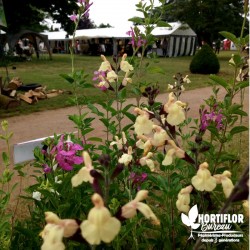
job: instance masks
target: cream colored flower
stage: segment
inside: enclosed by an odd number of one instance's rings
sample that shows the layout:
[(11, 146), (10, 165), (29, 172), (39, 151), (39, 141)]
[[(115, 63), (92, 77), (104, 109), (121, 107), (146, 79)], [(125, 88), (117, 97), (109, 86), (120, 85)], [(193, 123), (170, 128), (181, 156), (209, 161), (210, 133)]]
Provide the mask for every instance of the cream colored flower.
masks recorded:
[(193, 188), (191, 185), (188, 186), (180, 190), (180, 192), (178, 194), (178, 200), (176, 201), (176, 205), (177, 209), (181, 212), (188, 213), (190, 209), (190, 205), (189, 207), (190, 201), (190, 193), (192, 192)]
[(132, 160), (133, 159), (132, 154), (132, 148), (130, 145), (128, 148), (128, 152), (127, 154), (123, 154), (119, 159), (118, 161), (126, 166), (130, 165), (129, 164)]
[(83, 157), (85, 166), (81, 168), (77, 174), (72, 177), (71, 182), (73, 187), (79, 186), (83, 182), (88, 182), (93, 183), (94, 178), (90, 175), (90, 171), (95, 168), (93, 168), (91, 159), (87, 151), (84, 151), (83, 153)]
[(150, 134), (152, 131), (154, 123), (149, 119), (149, 115), (147, 111), (144, 111), (138, 108), (135, 108), (134, 112), (140, 115), (138, 116), (137, 117), (134, 126), (135, 132), (137, 135)]
[(70, 237), (75, 234), (77, 230), (79, 227), (76, 221), (72, 219), (60, 219), (57, 215), (52, 212), (45, 212), (45, 220), (47, 224), (52, 224), (60, 226), (62, 229), (63, 227), (63, 236), (66, 237)]
[(123, 54), (122, 61), (121, 59), (120, 66), (121, 70), (127, 73), (128, 72), (132, 71), (134, 69), (133, 66), (126, 61), (125, 61), (127, 57), (127, 54)]
[(160, 222), (151, 209), (147, 204), (140, 202), (145, 199), (146, 199), (148, 195), (148, 191), (146, 190), (140, 190), (136, 195), (135, 199), (131, 201), (122, 207), (122, 217), (127, 218), (127, 219), (132, 218), (137, 214), (136, 210), (139, 210), (147, 219), (151, 219), (152, 223), (159, 226)]
[(107, 76), (107, 80), (110, 82), (115, 82), (118, 78), (117, 74), (112, 70), (110, 70), (109, 72), (108, 70)]
[(53, 224), (47, 224), (44, 229), (41, 235), (43, 239), (43, 245), (41, 246), (41, 250), (64, 250), (65, 248), (65, 247), (62, 241), (63, 237), (63, 228), (57, 225)]
[(165, 156), (164, 160), (162, 161), (162, 165), (167, 166), (172, 164), (173, 162), (173, 157), (175, 156), (179, 158), (184, 158), (185, 156), (185, 152), (177, 146), (176, 145), (174, 141), (172, 140), (168, 140), (168, 144), (172, 146), (172, 148), (168, 150), (166, 155)]
[(128, 83), (132, 83), (132, 78), (128, 78), (124, 77), (123, 81), (122, 79), (122, 84), (123, 86), (127, 86)]
[(234, 187), (234, 186), (230, 178), (231, 176), (231, 172), (230, 172), (226, 170), (227, 171), (225, 171), (221, 174), (214, 175), (214, 176), (216, 180), (217, 184), (222, 184), (223, 191), (227, 199), (229, 197)]
[(155, 169), (155, 165), (153, 160), (149, 158), (153, 157), (153, 153), (151, 152), (149, 152), (146, 156), (142, 157), (139, 161), (140, 165), (143, 166), (147, 165), (150, 169), (152, 171), (156, 170)]
[(120, 140), (117, 135), (116, 137), (115, 135), (115, 141), (112, 141), (110, 144), (111, 146), (116, 145), (117, 145), (117, 146), (120, 151), (123, 147), (123, 145), (127, 143), (127, 139), (125, 134), (126, 133), (122, 132), (122, 136)]
[(106, 243), (110, 243), (116, 236), (119, 232), (121, 227), (121, 224), (119, 220), (113, 217), (111, 217), (111, 215), (109, 211), (104, 205), (103, 199), (102, 198), (99, 194), (95, 193), (92, 197), (92, 201), (95, 207), (91, 209), (88, 215), (88, 216), (87, 220), (83, 221), (80, 226), (82, 235), (90, 245), (99, 245), (102, 241)]
[(102, 81), (97, 84), (96, 83), (96, 87), (100, 88), (105, 87), (107, 90), (109, 88), (109, 84), (104, 80)]
[(179, 101), (175, 101), (174, 95), (172, 91), (169, 95), (169, 99), (167, 103), (164, 106), (164, 111), (168, 114), (166, 119), (169, 124), (173, 126), (178, 125), (184, 121), (185, 119), (185, 114), (183, 108), (186, 104)]
[(216, 181), (215, 177), (213, 177), (208, 169), (208, 165), (205, 161), (204, 163), (200, 164), (199, 169), (194, 177), (192, 177), (191, 181), (193, 186), (199, 191), (207, 191), (209, 192), (213, 190), (216, 186)]
[(136, 146), (139, 148), (144, 150), (144, 151), (143, 155), (146, 156), (151, 149), (152, 147), (152, 142), (151, 144), (152, 139), (144, 135), (138, 135), (137, 138), (140, 139), (136, 142)]
[(101, 65), (98, 71), (104, 71), (104, 72), (110, 69), (111, 68), (111, 64), (110, 63), (103, 54), (102, 56), (101, 54), (101, 57), (103, 61), (101, 64)]
[(152, 142), (151, 142), (153, 146), (157, 147), (161, 147), (161, 146), (165, 145), (165, 143), (168, 138), (167, 132), (161, 127), (157, 125), (153, 125), (154, 134), (153, 137)]
[(187, 75), (183, 78), (183, 82), (188, 84), (191, 83), (191, 80), (190, 80), (188, 75)]
[(168, 85), (168, 89), (173, 89), (175, 87), (173, 85), (169, 84)]

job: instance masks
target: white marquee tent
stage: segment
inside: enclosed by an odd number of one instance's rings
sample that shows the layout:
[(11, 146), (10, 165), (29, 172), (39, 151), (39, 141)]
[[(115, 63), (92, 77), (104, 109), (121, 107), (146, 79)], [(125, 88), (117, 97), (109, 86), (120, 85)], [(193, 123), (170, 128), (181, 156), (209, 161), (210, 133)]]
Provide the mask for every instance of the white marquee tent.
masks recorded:
[[(186, 24), (179, 22), (168, 23), (172, 26), (170, 27), (157, 27), (153, 30), (152, 34), (160, 39), (165, 37), (169, 39), (168, 49), (168, 53), (169, 57), (177, 56), (192, 55), (195, 53), (196, 41), (196, 33)], [(126, 34), (128, 30), (124, 30), (120, 28), (100, 28), (96, 29), (76, 30), (76, 39), (83, 39), (102, 38), (125, 39), (132, 38), (127, 34)], [(162, 52), (160, 48), (157, 52), (160, 56)], [(139, 27), (143, 33), (143, 27)]]
[[(195, 53), (196, 43), (196, 34), (187, 24), (179, 22), (168, 23), (172, 26), (170, 27), (157, 27), (153, 30), (152, 34), (159, 39), (168, 38), (168, 56), (171, 57), (192, 55)], [(131, 38), (127, 33), (128, 29), (116, 28), (97, 28), (95, 29), (89, 29), (77, 30), (75, 35), (75, 39), (80, 40), (100, 39), (100, 38), (104, 39), (108, 38), (113, 40), (113, 44), (115, 45), (117, 40), (127, 39)], [(54, 40), (63, 41), (67, 41), (73, 37), (66, 38), (66, 32), (62, 31), (57, 32), (48, 32), (42, 33), (48, 35), (49, 41), (56, 41)], [(162, 50), (158, 47), (157, 52), (158, 55), (162, 55)], [(142, 32), (143, 32), (143, 27), (139, 27)]]

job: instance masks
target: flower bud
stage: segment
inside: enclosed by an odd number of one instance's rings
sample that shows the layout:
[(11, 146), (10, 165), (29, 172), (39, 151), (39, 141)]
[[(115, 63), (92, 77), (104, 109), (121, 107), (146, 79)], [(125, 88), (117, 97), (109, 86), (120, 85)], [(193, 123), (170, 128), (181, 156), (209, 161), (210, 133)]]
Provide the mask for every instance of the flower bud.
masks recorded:
[(199, 134), (195, 137), (195, 141), (197, 144), (201, 144), (202, 140), (202, 136)]
[(123, 170), (124, 168), (124, 164), (118, 163), (111, 176), (111, 180), (118, 176)]
[(100, 180), (104, 180), (104, 178), (97, 170), (93, 169), (90, 171), (90, 175), (94, 178)]
[(110, 163), (111, 160), (109, 155), (105, 154), (106, 155), (102, 155), (99, 157), (99, 161), (102, 166), (108, 167)]

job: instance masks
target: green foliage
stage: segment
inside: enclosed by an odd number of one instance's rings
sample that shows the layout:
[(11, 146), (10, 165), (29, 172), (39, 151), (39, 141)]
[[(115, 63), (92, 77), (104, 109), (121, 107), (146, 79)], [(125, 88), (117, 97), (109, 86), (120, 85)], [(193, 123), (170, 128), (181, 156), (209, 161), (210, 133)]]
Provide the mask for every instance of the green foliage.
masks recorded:
[(220, 68), (220, 66), (219, 61), (217, 57), (214, 53), (212, 49), (209, 45), (203, 45), (200, 50), (196, 53), (192, 60), (190, 64), (190, 69), (191, 73), (210, 74), (216, 74), (219, 72)]
[[(39, 23), (44, 20), (45, 17), (50, 16), (59, 23), (61, 23), (63, 27), (70, 33), (72, 33), (74, 26), (72, 22), (68, 16), (72, 14), (76, 10), (77, 6), (75, 1), (71, 1), (69, 2), (64, 0), (60, 1), (26, 1), (24, 5), (23, 2), (19, 2), (7, 0), (3, 0), (3, 3), (7, 25), (7, 31), (12, 34), (18, 33), (22, 30), (31, 30), (39, 32), (43, 31), (45, 27)], [(13, 15), (13, 5), (17, 11), (16, 11), (15, 15)]]
[[(171, 22), (178, 20), (185, 22), (195, 31), (198, 36), (199, 45), (203, 41), (204, 41), (212, 45), (212, 42), (216, 40), (219, 36), (219, 31), (225, 30), (234, 34), (240, 38), (241, 29), (244, 17), (244, 15), (248, 10), (243, 10), (243, 1), (239, 0), (229, 0), (214, 1), (206, 0), (202, 1), (198, 0), (191, 0), (189, 1), (169, 1), (165, 4), (166, 8), (165, 13), (164, 20)], [(248, 23), (246, 23), (246, 28), (244, 32), (247, 32)]]
[[(35, 148), (34, 153), (33, 173), (34, 183), (26, 188), (26, 194), (21, 197), (29, 204), (29, 213), (23, 221), (16, 220), (14, 225), (9, 223), (10, 215), (1, 210), (0, 239), (10, 249), (38, 249), (46, 244), (53, 248), (54, 244), (63, 245), (68, 249), (144, 249), (193, 249), (210, 248), (210, 244), (202, 242), (200, 236), (193, 240), (187, 240), (193, 237), (192, 224), (190, 238), (188, 228), (194, 221), (199, 214), (243, 214), (248, 195), (249, 169), (240, 164), (241, 148), (241, 140), (234, 139), (249, 129), (242, 123), (242, 117), (247, 115), (242, 105), (247, 76), (242, 77), (242, 69), (247, 66), (241, 55), (237, 53), (230, 60), (229, 65), (233, 67), (234, 74), (230, 82), (218, 76), (212, 75), (211, 80), (215, 83), (212, 94), (199, 108), (200, 117), (195, 119), (188, 117), (188, 105), (181, 101), (183, 83), (188, 82), (188, 78), (179, 73), (174, 76), (178, 93), (171, 92), (165, 103), (156, 102), (156, 98), (159, 93), (159, 88), (156, 84), (140, 81), (133, 91), (138, 94), (137, 105), (126, 105), (127, 91), (127, 83), (131, 81), (132, 71), (141, 66), (135, 59), (117, 58), (112, 62), (104, 57), (98, 73), (96, 86), (104, 98), (96, 104), (85, 98), (89, 112), (83, 112), (76, 90), (81, 86), (86, 89), (85, 75), (72, 69), (72, 73), (61, 75), (74, 88), (74, 102), (78, 112), (68, 116), (78, 130), (78, 134), (65, 134), (46, 139), (43, 143), (43, 148)], [(244, 216), (244, 223), (232, 224), (232, 230), (240, 231), (243, 235), (242, 242), (236, 245), (228, 243), (213, 242), (213, 248), (245, 249), (248, 245), (248, 219)], [(0, 189), (0, 208), (7, 208), (14, 186), (6, 192)], [(2, 122), (3, 133), (0, 138), (8, 142), (12, 135), (8, 130), (8, 123)], [(7, 185), (14, 174), (6, 167), (0, 182)], [(104, 136), (96, 136), (92, 125), (99, 118)], [(9, 151), (2, 154), (5, 164), (10, 166)], [(139, 6), (147, 18), (149, 8), (144, 4)], [(235, 102), (235, 96), (242, 90), (240, 104)], [(122, 226), (118, 232), (111, 222), (115, 221)], [(16, 169), (20, 176), (26, 176), (18, 165)], [(64, 234), (72, 232), (61, 239), (59, 233), (60, 229)], [(235, 153), (228, 144), (234, 140)], [(92, 244), (89, 236), (95, 237), (96, 245)], [(141, 102), (140, 96), (146, 97), (147, 104)], [(197, 216), (191, 213), (196, 206)], [(222, 98), (217, 98), (223, 88)], [(188, 218), (187, 224), (182, 218)]]

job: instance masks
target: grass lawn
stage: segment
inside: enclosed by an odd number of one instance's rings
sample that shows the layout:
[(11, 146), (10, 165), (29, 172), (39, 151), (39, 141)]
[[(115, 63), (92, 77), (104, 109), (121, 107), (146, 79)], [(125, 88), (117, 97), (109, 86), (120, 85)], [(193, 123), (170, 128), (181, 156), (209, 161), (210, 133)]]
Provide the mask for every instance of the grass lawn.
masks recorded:
[[(60, 76), (61, 72), (67, 74), (71, 72), (71, 60), (70, 55), (58, 54), (54, 54), (52, 60), (42, 58), (38, 60), (34, 57), (32, 61), (18, 62), (12, 65), (17, 67), (14, 71), (10, 65), (9, 70), (10, 78), (15, 77), (20, 77), (24, 84), (34, 83), (38, 83), (43, 86), (47, 86), (48, 90), (54, 89), (69, 90), (73, 90), (72, 86)], [(159, 58), (155, 64), (164, 70), (164, 74), (156, 73), (144, 73), (140, 79), (140, 81), (145, 81), (148, 83), (158, 83), (160, 87), (161, 92), (166, 92), (168, 84), (173, 84), (174, 82), (173, 75), (179, 72), (184, 75), (188, 74), (192, 84), (186, 85), (186, 90), (197, 88), (204, 87), (209, 85), (209, 75), (193, 74), (189, 73), (189, 65), (193, 57), (176, 57), (174, 58)], [(66, 93), (50, 99), (42, 100), (37, 103), (29, 105), (22, 101), (20, 106), (14, 109), (4, 110), (0, 108), (0, 117), (6, 117), (30, 113), (44, 110), (62, 108), (70, 105), (69, 98), (73, 96)], [(84, 70), (85, 73), (88, 74), (87, 81), (92, 84), (93, 72), (99, 68), (101, 61), (100, 57), (83, 56), (77, 55), (75, 57), (75, 70)], [(227, 65), (233, 51), (222, 51), (218, 56), (220, 63), (220, 75), (229, 80), (232, 76), (232, 68)], [(105, 97), (101, 91), (95, 88), (79, 90), (79, 94), (87, 96), (93, 101), (101, 99)], [(4, 79), (6, 75), (5, 68), (0, 68), (0, 75)], [(128, 87), (129, 96), (133, 97), (133, 94), (130, 87)], [(132, 81), (136, 84), (138, 78), (134, 77)], [(149, 59), (145, 59), (145, 63), (149, 61)], [(109, 58), (112, 63), (111, 58)]]

